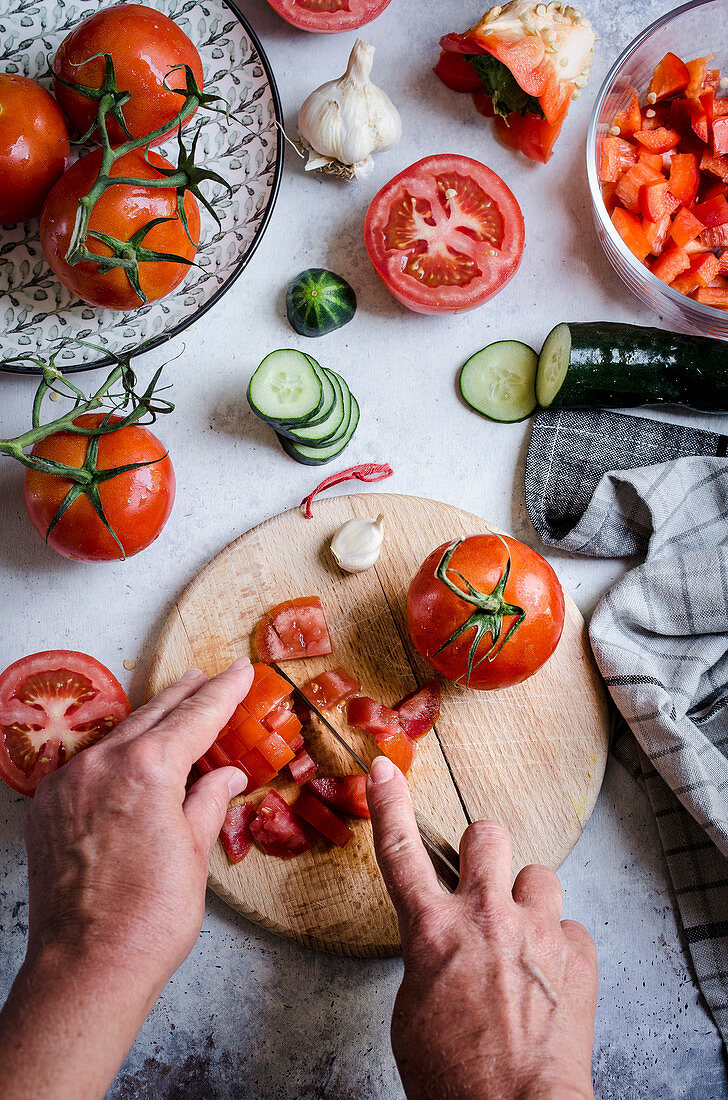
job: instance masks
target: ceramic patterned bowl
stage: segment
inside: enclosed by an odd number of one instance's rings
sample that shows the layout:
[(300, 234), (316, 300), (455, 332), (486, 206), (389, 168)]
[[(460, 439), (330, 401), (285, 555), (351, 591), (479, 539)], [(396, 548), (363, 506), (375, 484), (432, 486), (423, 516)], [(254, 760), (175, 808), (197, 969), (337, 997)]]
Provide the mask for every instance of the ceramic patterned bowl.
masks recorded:
[[(150, 348), (179, 333), (212, 306), (241, 274), (265, 231), (277, 194), (283, 163), (280, 102), (269, 64), (255, 33), (228, 0), (143, 0), (173, 19), (196, 45), (202, 58), (206, 90), (216, 90), (231, 105), (230, 119), (206, 111), (196, 158), (232, 184), (232, 197), (217, 183), (202, 184), (206, 195), (213, 200), (223, 228), (201, 207), (202, 230), (196, 266), (168, 297), (125, 313), (90, 307), (61, 285), (46, 265), (39, 239), (39, 219), (0, 229), (0, 370), (35, 374), (37, 367), (1, 362), (28, 353), (45, 357), (63, 341), (81, 339), (119, 353), (147, 341)], [(45, 86), (53, 55), (64, 36), (86, 16), (119, 0), (9, 0), (9, 11), (0, 3), (0, 69), (39, 78)], [(93, 369), (110, 361), (98, 352), (73, 343), (62, 347), (56, 362), (66, 370)], [(159, 147), (175, 163), (176, 139)]]

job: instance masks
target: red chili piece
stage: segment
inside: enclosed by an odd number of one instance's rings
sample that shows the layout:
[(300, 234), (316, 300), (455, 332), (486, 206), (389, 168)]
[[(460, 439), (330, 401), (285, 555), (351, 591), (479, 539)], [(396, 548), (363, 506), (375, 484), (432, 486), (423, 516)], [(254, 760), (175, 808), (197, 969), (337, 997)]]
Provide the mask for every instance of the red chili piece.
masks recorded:
[(337, 474), (331, 475), (322, 481), (301, 503), (306, 519), (312, 518), (311, 504), (316, 496), (325, 490), (349, 480), (359, 480), (363, 482), (376, 482), (387, 478), (393, 474), (393, 470), (389, 464), (368, 463), (346, 469)]

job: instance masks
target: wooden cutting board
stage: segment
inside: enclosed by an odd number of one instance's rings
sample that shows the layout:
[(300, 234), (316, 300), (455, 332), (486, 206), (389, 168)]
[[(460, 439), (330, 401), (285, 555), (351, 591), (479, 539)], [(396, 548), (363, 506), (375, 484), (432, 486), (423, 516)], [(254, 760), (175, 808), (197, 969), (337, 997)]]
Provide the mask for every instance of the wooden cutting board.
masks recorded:
[[(179, 598), (162, 631), (151, 664), (147, 694), (155, 693), (194, 666), (212, 675), (251, 650), (251, 631), (266, 608), (293, 596), (319, 594), (325, 609), (333, 644), (332, 656), (287, 663), (288, 674), (299, 683), (338, 663), (360, 676), (364, 692), (390, 705), (433, 676), (429, 666), (413, 651), (406, 628), (405, 609), (409, 581), (426, 554), (446, 540), (486, 530), (484, 520), (442, 503), (403, 495), (367, 493), (316, 501), (310, 521), (297, 509), (278, 516), (241, 535), (210, 562)], [(608, 722), (606, 695), (591, 655), (584, 621), (567, 593), (564, 633), (555, 654), (535, 676), (517, 687), (496, 692), (471, 691), (443, 682), (441, 717), (435, 730), (422, 740), (409, 779), (414, 802), (456, 847), (469, 820), (500, 819), (513, 834), (514, 874), (526, 863), (539, 862), (557, 869), (582, 833), (598, 795), (607, 758)], [(239, 865), (230, 865), (218, 841), (210, 861), (209, 886), (233, 907), (267, 929), (313, 947), (348, 954), (384, 957), (400, 950), (395, 917), (376, 865), (369, 822), (354, 822), (354, 839), (344, 850), (317, 845), (307, 854), (287, 861), (265, 855), (254, 847)], [(385, 543), (377, 566), (357, 576), (341, 573), (327, 547), (336, 528), (354, 515), (374, 517), (385, 514)], [(323, 774), (345, 774), (356, 770), (328, 732), (318, 729), (308, 741)], [(347, 726), (344, 716), (335, 712), (333, 722), (368, 763), (373, 755), (373, 741)], [(275, 786), (291, 801), (295, 786), (277, 779)]]

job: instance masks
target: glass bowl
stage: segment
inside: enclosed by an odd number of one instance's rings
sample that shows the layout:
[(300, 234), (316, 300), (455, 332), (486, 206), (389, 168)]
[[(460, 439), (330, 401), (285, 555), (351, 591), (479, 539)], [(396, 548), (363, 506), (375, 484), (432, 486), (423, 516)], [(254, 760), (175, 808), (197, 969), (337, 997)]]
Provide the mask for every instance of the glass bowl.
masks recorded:
[(686, 61), (712, 53), (716, 54), (715, 66), (723, 69), (728, 75), (728, 0), (694, 0), (660, 17), (638, 35), (615, 62), (600, 89), (591, 116), (587, 139), (587, 171), (597, 234), (611, 264), (622, 279), (641, 301), (654, 309), (671, 325), (696, 331), (701, 334), (728, 340), (728, 312), (696, 302), (656, 278), (627, 248), (612, 223), (603, 201), (598, 176), (598, 152), (603, 136), (609, 132), (616, 114), (627, 105), (631, 88), (635, 87), (643, 104), (653, 69), (667, 52), (673, 52)]

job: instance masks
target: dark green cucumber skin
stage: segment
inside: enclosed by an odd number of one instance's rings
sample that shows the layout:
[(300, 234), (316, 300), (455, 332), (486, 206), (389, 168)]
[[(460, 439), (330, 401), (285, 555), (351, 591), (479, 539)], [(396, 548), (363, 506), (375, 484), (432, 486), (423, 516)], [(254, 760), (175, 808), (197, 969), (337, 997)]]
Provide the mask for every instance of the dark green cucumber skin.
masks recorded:
[[(290, 325), (299, 334), (309, 338), (316, 338), (331, 333), (351, 321), (355, 315), (357, 303), (355, 292), (346, 279), (326, 269), (310, 268), (300, 273), (288, 288), (286, 298), (287, 317)], [(342, 302), (334, 307), (327, 304), (326, 316), (317, 318), (314, 308), (308, 309), (306, 301), (302, 297), (301, 283), (308, 276), (326, 281), (336, 286), (342, 297)]]
[(668, 332), (656, 328), (606, 322), (569, 323), (572, 340), (570, 364), (564, 382), (548, 408), (571, 408), (604, 407), (623, 408), (665, 404), (686, 406), (695, 410), (719, 413), (728, 411), (728, 344), (711, 338)]

